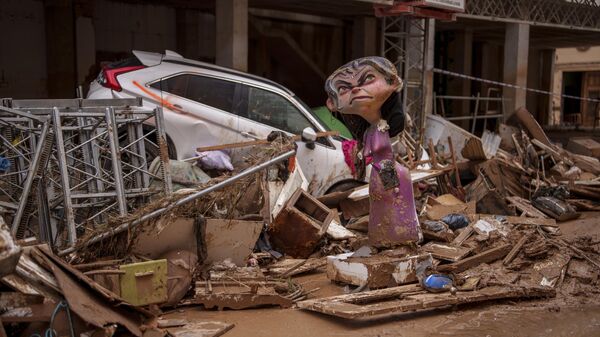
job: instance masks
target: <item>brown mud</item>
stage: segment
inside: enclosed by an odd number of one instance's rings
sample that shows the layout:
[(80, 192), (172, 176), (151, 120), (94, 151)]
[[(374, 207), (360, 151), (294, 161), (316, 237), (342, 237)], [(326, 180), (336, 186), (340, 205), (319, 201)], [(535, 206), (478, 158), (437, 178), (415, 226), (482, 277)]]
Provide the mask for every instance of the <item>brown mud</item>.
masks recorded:
[[(191, 322), (195, 320), (216, 320), (235, 324), (234, 328), (226, 334), (227, 337), (274, 336), (342, 336), (346, 337), (371, 336), (401, 336), (405, 337), (440, 336), (600, 336), (600, 297), (596, 288), (593, 293), (584, 291), (576, 296), (566, 291), (559, 291), (556, 298), (527, 301), (499, 301), (453, 307), (421, 313), (397, 315), (368, 321), (352, 321), (297, 309), (266, 308), (245, 310), (205, 310), (200, 307), (184, 308), (168, 314), (164, 318), (183, 318)], [(569, 241), (581, 236), (589, 236), (595, 239), (600, 239), (600, 213), (585, 213), (581, 218), (559, 224), (563, 239)], [(330, 282), (322, 268), (312, 273), (293, 278), (306, 289), (321, 288), (310, 296), (314, 298), (344, 294), (344, 287)]]

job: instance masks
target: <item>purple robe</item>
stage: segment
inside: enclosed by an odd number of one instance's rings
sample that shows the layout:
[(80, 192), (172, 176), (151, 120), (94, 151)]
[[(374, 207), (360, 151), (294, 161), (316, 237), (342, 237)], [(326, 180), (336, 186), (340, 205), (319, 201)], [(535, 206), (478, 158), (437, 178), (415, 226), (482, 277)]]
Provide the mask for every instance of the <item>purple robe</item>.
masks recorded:
[(391, 144), (388, 132), (379, 130), (377, 125), (373, 125), (365, 132), (363, 154), (366, 159), (370, 158), (373, 167), (371, 171), (369, 188), (370, 200), (370, 210), (368, 232), (370, 244), (376, 247), (388, 247), (420, 241), (422, 235), (415, 207), (413, 192), (413, 187), (408, 169), (402, 166), (394, 160)]

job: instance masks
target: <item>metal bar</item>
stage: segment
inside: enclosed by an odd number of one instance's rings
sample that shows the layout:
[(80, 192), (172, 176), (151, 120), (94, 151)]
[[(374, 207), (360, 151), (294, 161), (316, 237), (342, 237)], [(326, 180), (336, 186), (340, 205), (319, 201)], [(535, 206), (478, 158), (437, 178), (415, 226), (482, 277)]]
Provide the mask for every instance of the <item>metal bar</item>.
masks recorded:
[(493, 115), (479, 115), (475, 118), (472, 116), (463, 116), (449, 117), (445, 117), (445, 119), (450, 121), (457, 120), (464, 120), (483, 119), (497, 118), (501, 118), (504, 116), (501, 114), (497, 114)]
[(102, 99), (78, 99), (80, 98), (72, 99), (29, 99), (11, 100), (11, 106), (16, 109), (56, 108), (72, 108), (76, 110), (80, 108), (88, 108), (97, 107), (104, 108), (109, 106), (126, 108), (131, 107), (142, 107), (142, 101), (141, 97), (136, 97), (134, 98), (124, 98)]
[(46, 121), (49, 118), (39, 117), (29, 113), (24, 112), (10, 108), (2, 106), (0, 106), (0, 111), (5, 111), (11, 114), (26, 118), (31, 120), (32, 119), (42, 123)]
[(114, 110), (111, 106), (106, 109), (106, 119), (112, 164), (115, 181), (115, 185), (116, 197), (120, 215), (123, 216), (127, 214), (126, 197), (124, 193), (123, 175), (122, 171), (120, 154), (119, 152), (120, 146), (119, 148), (118, 130), (115, 121), (114, 114)]
[(59, 109), (55, 107), (53, 111), (52, 116), (56, 145), (56, 156), (58, 160), (63, 193), (64, 211), (64, 215), (66, 222), (68, 237), (70, 246), (74, 246), (77, 241), (74, 214), (72, 204), (68, 170), (63, 136), (61, 128), (61, 118)]
[[(133, 221), (124, 223), (106, 232), (93, 237), (78, 248), (86, 247), (94, 243), (101, 241), (106, 238), (113, 236), (146, 221), (153, 219), (175, 208), (193, 201), (209, 193), (213, 192), (229, 185), (239, 180), (289, 158), (296, 154), (295, 149), (287, 152), (254, 167), (249, 168), (237, 175), (229, 178), (205, 189), (192, 194), (176, 201), (165, 207), (160, 208), (148, 213)], [(75, 246), (59, 252), (58, 255), (63, 256), (76, 250)]]
[(503, 98), (489, 97), (481, 97), (477, 98), (476, 96), (455, 96), (437, 95), (436, 97), (439, 99), (463, 100), (472, 100), (489, 101), (503, 101), (508, 100)]
[[(136, 125), (129, 123), (127, 125), (127, 138), (128, 144), (127, 144), (121, 148), (121, 151), (133, 152), (130, 156), (131, 165), (134, 169), (132, 171), (129, 175), (133, 175), (135, 182), (135, 187), (143, 187), (142, 174), (137, 168), (141, 165), (140, 159), (135, 150), (140, 150), (136, 142)], [(134, 146), (132, 150), (127, 150), (130, 146)], [(137, 140), (142, 140), (143, 143), (143, 139), (137, 139)], [(123, 178), (126, 179), (125, 175)]]
[(40, 140), (36, 145), (35, 155), (30, 165), (28, 174), (24, 184), (22, 193), (21, 193), (19, 205), (12, 224), (11, 233), (16, 237), (26, 205), (29, 199), (29, 194), (32, 188), (34, 180), (37, 176), (40, 168), (39, 165), (42, 154), (43, 148), (43, 141), (46, 137), (49, 131), (50, 126), (48, 122), (44, 122), (42, 126)]
[[(97, 192), (99, 193), (76, 193), (78, 194), (73, 193), (72, 196), (73, 199), (93, 198), (110, 197), (114, 197), (116, 196), (116, 192), (101, 192), (103, 193)], [(146, 193), (152, 191), (148, 188), (134, 188), (136, 189), (131, 189), (127, 190), (127, 195), (134, 195)]]
[(163, 111), (161, 107), (157, 107), (154, 111), (155, 111), (155, 124), (157, 132), (157, 141), (159, 149), (159, 155), (161, 163), (161, 167), (162, 179), (164, 186), (164, 190), (166, 195), (171, 195), (173, 191), (171, 175), (170, 166), (170, 161), (168, 151), (168, 146), (164, 124)]
[(505, 18), (493, 16), (478, 15), (463, 13), (458, 13), (455, 15), (459, 18), (473, 19), (478, 20), (498, 22), (513, 23), (520, 23), (529, 24), (541, 27), (554, 28), (585, 31), (594, 32), (600, 32), (600, 27), (596, 28), (571, 25), (563, 24), (557, 24), (538, 22), (533, 22), (528, 20), (524, 20), (511, 18)]
[(472, 122), (471, 134), (474, 134), (475, 132), (476, 125), (479, 109), (479, 102), (480, 94), (478, 91), (477, 96), (475, 102), (475, 106)]

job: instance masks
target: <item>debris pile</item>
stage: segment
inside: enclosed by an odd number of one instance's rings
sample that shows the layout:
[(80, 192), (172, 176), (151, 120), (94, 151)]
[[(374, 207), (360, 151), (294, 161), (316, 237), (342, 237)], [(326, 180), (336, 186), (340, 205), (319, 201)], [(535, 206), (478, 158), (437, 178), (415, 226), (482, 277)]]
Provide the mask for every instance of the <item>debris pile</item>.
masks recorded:
[[(436, 116), (430, 116), (420, 141), (403, 132), (396, 145), (398, 160), (410, 169), (424, 241), (418, 244), (379, 250), (368, 246), (369, 200), (368, 185), (315, 197), (307, 193), (309, 182), (293, 158), (296, 139), (280, 135), (252, 143), (243, 163), (231, 164), (225, 154), (212, 155), (209, 169), (161, 158), (150, 169), (146, 155), (136, 157), (121, 145), (100, 147), (111, 138), (104, 123), (117, 102), (91, 110), (107, 110), (96, 116), (91, 112), (85, 116), (98, 118), (96, 134), (89, 136), (91, 159), (97, 149), (101, 159), (112, 151), (136, 159), (141, 168), (122, 173), (111, 164), (96, 172), (71, 156), (79, 147), (73, 139), (91, 129), (84, 120), (61, 131), (53, 126), (62, 113), (68, 121), (71, 112), (56, 109), (53, 123), (43, 108), (37, 115), (4, 106), (2, 118), (22, 118), (30, 129), (12, 130), (5, 156), (12, 167), (26, 173), (0, 176), (3, 187), (29, 181), (30, 188), (4, 188), (3, 214), (10, 226), (0, 222), (0, 321), (11, 337), (56, 330), (57, 335), (218, 336), (233, 328), (232, 323), (165, 319), (165, 313), (176, 307), (201, 306), (206, 309), (240, 309), (273, 306), (284, 308), (297, 307), (353, 320), (462, 304), (505, 299), (592, 297), (599, 292), (600, 240), (587, 236), (569, 240), (562, 237), (557, 222), (573, 219), (586, 210), (597, 209), (598, 167), (594, 158), (555, 147), (522, 111), (518, 113), (523, 129), (502, 126), (500, 136), (486, 131), (482, 140)], [(348, 289), (344, 295), (315, 298), (316, 289), (296, 278), (309, 273), (328, 278), (334, 285)], [(25, 144), (25, 138), (35, 145), (45, 136), (56, 141), (56, 132), (78, 131), (62, 142), (74, 147), (63, 149), (66, 161), (60, 164), (61, 146), (44, 149)], [(125, 209), (119, 209), (117, 185), (124, 187)], [(229, 148), (225, 145), (201, 149), (200, 154)], [(66, 197), (79, 201), (69, 207), (78, 210), (70, 215)], [(98, 191), (100, 179), (112, 187)], [(62, 179), (69, 172), (78, 172), (81, 176)], [(90, 108), (78, 100), (78, 108)], [(119, 109), (131, 109), (120, 101)], [(132, 188), (144, 187), (134, 195)]]

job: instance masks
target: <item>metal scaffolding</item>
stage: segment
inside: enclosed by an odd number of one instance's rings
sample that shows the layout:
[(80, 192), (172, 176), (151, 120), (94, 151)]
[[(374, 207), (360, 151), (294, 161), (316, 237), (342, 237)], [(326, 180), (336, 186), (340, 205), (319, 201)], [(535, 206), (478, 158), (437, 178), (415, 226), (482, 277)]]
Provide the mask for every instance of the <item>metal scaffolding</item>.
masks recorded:
[(430, 113), (431, 105), (427, 99), (431, 100), (431, 81), (429, 72), (432, 70), (433, 40), (431, 36), (433, 28), (433, 19), (422, 19), (403, 15), (401, 16), (382, 16), (382, 37), (383, 37), (381, 54), (395, 64), (401, 77), (404, 81), (403, 100), (404, 111), (410, 115), (418, 132), (423, 126), (425, 113)]
[[(133, 209), (144, 204), (150, 196), (161, 193), (170, 194), (172, 189), (169, 168), (166, 137), (160, 108), (152, 110), (143, 107), (140, 99), (121, 99), (99, 100), (70, 99), (66, 100), (4, 100), (0, 110), (0, 161), (5, 161), (4, 170), (0, 172), (0, 203), (12, 218), (12, 232), (18, 239), (34, 235), (56, 247), (75, 246), (78, 237), (100, 226), (105, 226), (112, 218), (125, 216)], [(152, 166), (148, 159), (154, 159), (157, 163)]]
[(512, 0), (508, 1), (488, 0), (468, 0), (466, 3), (465, 13), (456, 16), (486, 20), (503, 21), (517, 21), (561, 28), (600, 31), (600, 2), (593, 0)]

